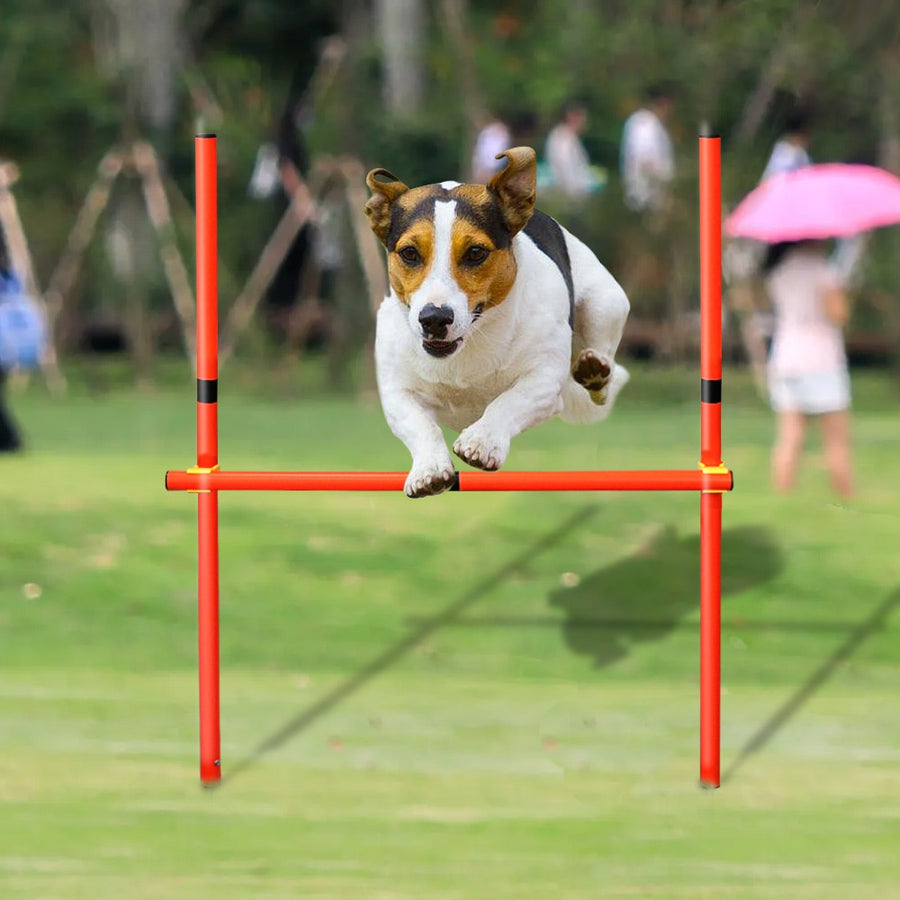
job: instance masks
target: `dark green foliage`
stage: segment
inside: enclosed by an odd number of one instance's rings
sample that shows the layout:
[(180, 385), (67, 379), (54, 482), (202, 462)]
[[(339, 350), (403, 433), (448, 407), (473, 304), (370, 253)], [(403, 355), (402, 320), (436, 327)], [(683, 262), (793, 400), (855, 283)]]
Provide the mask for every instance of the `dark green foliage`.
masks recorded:
[[(198, 124), (197, 88), (207, 89), (221, 110), (221, 120), (202, 122), (220, 134), (220, 236), (224, 304), (243, 285), (283, 207), (280, 196), (266, 203), (248, 197), (247, 188), (258, 146), (274, 137), (288, 97), (301, 97), (316, 66), (324, 38), (341, 33), (347, 48), (337, 76), (303, 106), (300, 125), (311, 154), (354, 154), (367, 165), (385, 166), (411, 185), (462, 176), (470, 150), (472, 102), (504, 115), (532, 112), (537, 122), (530, 140), (539, 152), (562, 102), (575, 95), (586, 100), (591, 113), (585, 142), (593, 161), (608, 171), (608, 186), (582, 217), (585, 236), (605, 258), (614, 261), (622, 240), (618, 153), (622, 124), (649, 84), (666, 78), (680, 89), (673, 131), (679, 158), (678, 198), (685, 211), (683, 233), (694, 234), (696, 134), (704, 121), (724, 137), (724, 199), (735, 204), (757, 181), (770, 148), (783, 126), (784, 99), (794, 93), (814, 104), (812, 154), (815, 159), (876, 161), (894, 139), (891, 111), (900, 104), (895, 58), (900, 22), (890, 3), (858, 15), (850, 3), (778, 0), (705, 2), (553, 3), (542, 0), (468, 0), (463, 51), (451, 41), (438, 3), (426, 4), (424, 108), (395, 119), (384, 111), (382, 61), (372, 3), (320, 1), (293, 4), (234, 0), (213, 4), (188, 0), (183, 19), (184, 62), (175, 84), (178, 115), (170, 134), (149, 134), (186, 200), (193, 202), (192, 135)], [(103, 3), (5, 0), (0, 38), (0, 156), (15, 160), (23, 171), (16, 192), (41, 284), (47, 283), (100, 158), (125, 132), (130, 102), (126, 79), (98, 59)], [(893, 243), (878, 237), (863, 292), (891, 290)], [(177, 207), (181, 247), (191, 256), (191, 213)], [(104, 291), (102, 265), (93, 266), (87, 300)], [(863, 301), (859, 314), (878, 321), (883, 316)], [(468, 73), (476, 96), (465, 96)], [(167, 303), (163, 286), (158, 303)]]

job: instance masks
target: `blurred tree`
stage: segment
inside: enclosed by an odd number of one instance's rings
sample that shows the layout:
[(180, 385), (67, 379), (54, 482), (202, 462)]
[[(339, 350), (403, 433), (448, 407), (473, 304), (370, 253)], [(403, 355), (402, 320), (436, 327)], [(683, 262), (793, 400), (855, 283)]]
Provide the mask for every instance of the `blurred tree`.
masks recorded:
[(33, 254), (39, 283), (44, 283), (62, 247), (71, 222), (104, 148), (112, 142), (118, 130), (118, 107), (114, 86), (93, 64), (90, 18), (83, 3), (61, 6), (51, 0), (4, 0), (0, 44), (0, 154), (18, 162), (22, 176), (16, 188), (20, 209)]
[(139, 132), (151, 139), (160, 151), (164, 151), (176, 120), (179, 78), (185, 55), (183, 19), (188, 0), (157, 0), (151, 5), (139, 0), (101, 0), (90, 5), (96, 56), (100, 68), (124, 87), (123, 123), (125, 134)]
[(425, 10), (422, 0), (375, 0), (375, 15), (382, 53), (384, 105), (389, 114), (398, 118), (413, 118), (420, 112), (425, 98), (424, 58)]
[[(100, 69), (121, 86), (122, 139), (127, 145), (147, 135), (164, 154), (176, 121), (178, 77), (183, 63), (182, 22), (187, 0), (158, 0), (152, 7), (140, 0), (105, 0), (91, 4), (91, 14), (96, 58)], [(155, 342), (151, 318), (151, 297), (155, 286), (168, 307), (160, 277), (161, 273), (155, 235), (148, 214), (138, 173), (130, 167), (114, 192), (105, 233), (105, 247), (113, 281), (103, 299), (103, 328), (114, 330), (121, 328), (126, 335), (140, 381), (150, 382)]]

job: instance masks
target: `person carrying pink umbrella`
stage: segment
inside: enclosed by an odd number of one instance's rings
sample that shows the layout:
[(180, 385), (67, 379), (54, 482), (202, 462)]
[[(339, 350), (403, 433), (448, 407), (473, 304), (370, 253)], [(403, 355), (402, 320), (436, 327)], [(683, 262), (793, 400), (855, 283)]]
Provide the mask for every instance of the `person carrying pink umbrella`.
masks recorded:
[(840, 274), (828, 258), (826, 240), (861, 234), (871, 229), (900, 222), (900, 178), (874, 166), (841, 164), (811, 164), (790, 172), (771, 176), (745, 198), (726, 221), (725, 232), (731, 236), (753, 238), (770, 244), (762, 271), (776, 318), (766, 371), (770, 402), (778, 417), (772, 457), (772, 479), (777, 490), (786, 492), (793, 486), (805, 440), (808, 417), (818, 417), (832, 486), (845, 499), (854, 493), (850, 432), (850, 382), (842, 330), (849, 317), (849, 305)]
[(827, 243), (820, 241), (801, 241), (775, 244), (769, 247), (763, 266), (766, 287), (774, 313), (774, 326), (767, 368), (767, 380), (770, 403), (777, 416), (776, 435), (771, 458), (772, 482), (779, 492), (788, 492), (794, 485), (805, 442), (807, 421), (811, 417), (818, 419), (826, 461), (833, 488), (845, 499), (854, 494), (850, 432), (850, 380), (842, 330), (849, 317), (849, 305), (839, 276), (829, 260)]

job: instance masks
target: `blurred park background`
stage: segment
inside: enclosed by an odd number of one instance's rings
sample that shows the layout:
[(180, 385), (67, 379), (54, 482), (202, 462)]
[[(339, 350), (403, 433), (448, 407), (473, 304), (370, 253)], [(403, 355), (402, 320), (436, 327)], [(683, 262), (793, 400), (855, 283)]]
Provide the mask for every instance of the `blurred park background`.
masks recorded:
[[(46, 297), (60, 356), (99, 350), (129, 352), (142, 377), (150, 377), (155, 354), (183, 350), (182, 329), (191, 312), (193, 134), (202, 130), (220, 135), (220, 237), (225, 350), (272, 360), (328, 344), (334, 378), (346, 377), (370, 335), (373, 306), (382, 288), (380, 255), (359, 220), (365, 170), (383, 165), (411, 185), (467, 176), (477, 130), (493, 115), (520, 122), (539, 153), (563, 103), (577, 97), (590, 113), (583, 140), (601, 185), (578, 213), (579, 230), (615, 274), (647, 244), (648, 237), (623, 207), (618, 149), (625, 119), (640, 105), (648, 86), (672, 84), (677, 100), (669, 127), (675, 147), (674, 222), (668, 236), (683, 263), (679, 296), (669, 300), (661, 283), (633, 292), (634, 311), (624, 347), (637, 355), (665, 358), (690, 354), (696, 307), (696, 135), (705, 124), (723, 137), (725, 203), (732, 208), (759, 180), (769, 154), (797, 104), (809, 111), (812, 160), (868, 162), (900, 172), (900, 54), (896, 11), (889, 4), (826, 2), (647, 2), (618, 3), (466, 0), (284, 3), (169, 0), (151, 5), (126, 1), (65, 4), (5, 0), (0, 45), (0, 156), (18, 169), (12, 190), (33, 264), (35, 288)], [(855, 279), (855, 304), (847, 340), (856, 363), (896, 364), (900, 327), (896, 288), (897, 228), (874, 233)], [(284, 190), (275, 168), (279, 153), (294, 162), (315, 207), (298, 206), (318, 222), (293, 239)], [(733, 303), (725, 349), (734, 361), (748, 354), (741, 335), (741, 303)]]
[[(866, 161), (900, 172), (900, 16), (894, 3), (778, 0), (518, 0), (155, 0), (3, 0), (0, 21), (0, 151), (4, 234), (53, 322), (55, 354), (43, 371), (7, 382), (7, 399), (25, 439), (25, 452), (0, 457), (0, 897), (33, 900), (281, 898), (495, 900), (542, 897), (900, 898), (900, 564), (898, 370), (900, 229), (874, 232), (854, 279), (850, 345), (857, 496), (836, 503), (814, 434), (795, 493), (779, 497), (768, 485), (773, 418), (757, 381), (743, 327), (751, 311), (728, 294), (722, 440), (737, 488), (724, 498), (722, 789), (697, 790), (698, 508), (693, 495), (451, 494), (425, 501), (371, 494), (232, 494), (221, 497), (223, 782), (216, 791), (197, 788), (196, 511), (192, 497), (164, 492), (163, 471), (191, 466), (195, 453), (195, 385), (189, 357), (193, 296), (193, 134), (218, 134), (222, 369), (219, 394), (223, 469), (403, 470), (408, 459), (373, 398), (370, 344), (384, 261), (360, 217), (367, 168), (383, 165), (409, 184), (466, 177), (475, 133), (487, 115), (529, 113), (538, 154), (563, 102), (577, 96), (590, 110), (584, 142), (601, 184), (578, 213), (584, 236), (612, 271), (651, 240), (625, 212), (617, 165), (623, 123), (651, 83), (674, 83), (675, 207), (685, 292), (672, 305), (658, 283), (637, 294), (624, 350), (632, 378), (611, 419), (595, 429), (550, 422), (517, 438), (508, 466), (523, 469), (693, 468), (700, 445), (696, 355), (696, 135), (705, 124), (723, 136), (724, 201), (730, 208), (755, 185), (795, 102), (814, 110), (810, 154), (817, 161)], [(303, 181), (290, 208), (276, 162), (286, 149)]]

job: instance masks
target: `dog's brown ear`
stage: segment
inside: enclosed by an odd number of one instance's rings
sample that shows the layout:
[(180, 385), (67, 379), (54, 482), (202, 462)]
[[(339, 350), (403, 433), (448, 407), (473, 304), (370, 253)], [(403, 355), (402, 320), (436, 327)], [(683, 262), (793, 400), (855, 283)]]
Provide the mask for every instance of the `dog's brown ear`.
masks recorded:
[(498, 160), (505, 157), (508, 161), (507, 165), (489, 180), (487, 188), (499, 200), (505, 221), (512, 235), (518, 233), (527, 223), (534, 211), (536, 188), (536, 153), (531, 147), (520, 146), (505, 151), (495, 156)]
[(365, 206), (365, 213), (368, 217), (372, 229), (381, 242), (385, 242), (390, 227), (391, 217), (391, 206), (398, 197), (410, 189), (386, 169), (380, 168), (369, 172), (366, 178), (366, 183), (372, 194)]

